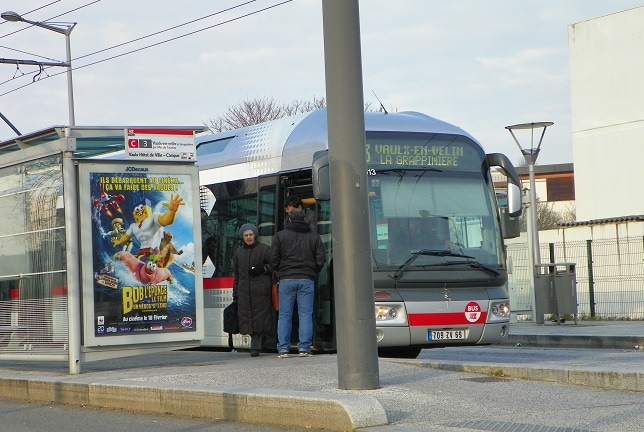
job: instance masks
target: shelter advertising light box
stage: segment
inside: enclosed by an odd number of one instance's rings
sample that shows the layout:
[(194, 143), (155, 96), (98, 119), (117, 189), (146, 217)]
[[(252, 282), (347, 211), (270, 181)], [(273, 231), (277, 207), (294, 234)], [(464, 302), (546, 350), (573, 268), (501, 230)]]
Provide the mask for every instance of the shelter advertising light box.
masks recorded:
[(101, 346), (199, 340), (203, 338), (203, 305), (201, 271), (201, 246), (199, 227), (198, 170), (193, 164), (147, 163), (90, 161), (80, 161), (79, 167), (80, 222), (84, 339), (84, 346)]

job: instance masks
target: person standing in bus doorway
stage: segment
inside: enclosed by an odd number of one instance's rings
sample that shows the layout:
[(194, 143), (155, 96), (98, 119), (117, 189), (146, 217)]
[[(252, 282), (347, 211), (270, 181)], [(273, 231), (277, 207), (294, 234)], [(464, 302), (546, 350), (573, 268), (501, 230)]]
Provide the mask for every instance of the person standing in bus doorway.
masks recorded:
[(240, 333), (251, 335), (250, 357), (258, 357), (261, 350), (264, 337), (271, 332), (274, 320), (271, 300), (272, 274), (273, 268), (270, 263), (270, 246), (258, 242), (258, 230), (256, 226), (251, 224), (243, 224), (239, 231), (242, 242), (241, 246), (235, 251), (233, 273), (234, 278), (233, 289), (233, 300), (238, 303), (238, 316)]
[(319, 234), (313, 232), (305, 221), (305, 211), (300, 208), (295, 208), (289, 213), (285, 229), (276, 234), (271, 245), (271, 265), (277, 272), (280, 280), (279, 289), (278, 341), (277, 348), (279, 358), (289, 358), (293, 314), (297, 303), (299, 328), (298, 333), (298, 349), (300, 357), (307, 357), (311, 355), (313, 329), (314, 281), (325, 264), (326, 252)]
[[(300, 198), (294, 195), (289, 195), (285, 200), (283, 206), (286, 216), (284, 223), (284, 227), (286, 227), (288, 220), (288, 216), (291, 211), (295, 209), (303, 209), (303, 206)], [(305, 215), (304, 220), (309, 226), (310, 230), (315, 233), (317, 232), (317, 219), (316, 215), (314, 211), (307, 208), (308, 209), (304, 209)]]
[[(291, 211), (295, 209), (304, 209), (304, 221), (308, 224), (310, 229), (313, 233), (317, 233), (317, 213), (309, 208), (304, 208), (302, 201), (297, 195), (289, 195), (285, 200), (283, 205), (285, 216), (283, 227), (285, 227), (288, 223), (288, 216)], [(314, 304), (313, 308), (314, 314), (319, 310), (319, 300), (318, 279), (317, 275), (314, 281)], [(314, 337), (318, 330), (314, 325)]]

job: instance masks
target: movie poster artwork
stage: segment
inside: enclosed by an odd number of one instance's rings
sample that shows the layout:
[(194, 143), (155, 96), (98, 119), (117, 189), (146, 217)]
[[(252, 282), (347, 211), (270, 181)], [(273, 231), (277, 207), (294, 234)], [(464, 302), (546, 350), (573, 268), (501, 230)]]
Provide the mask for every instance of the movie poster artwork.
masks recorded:
[(195, 331), (196, 312), (195, 295), (194, 236), (193, 205), (193, 188), (191, 175), (150, 173), (142, 168), (141, 172), (111, 173), (89, 172), (91, 200), (94, 316), (94, 336), (98, 338), (108, 336)]

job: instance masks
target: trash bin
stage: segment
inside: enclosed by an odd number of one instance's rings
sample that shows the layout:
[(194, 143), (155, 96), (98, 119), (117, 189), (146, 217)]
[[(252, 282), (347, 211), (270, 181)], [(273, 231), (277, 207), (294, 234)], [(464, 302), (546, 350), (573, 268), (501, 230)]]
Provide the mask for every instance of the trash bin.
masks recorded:
[(550, 263), (536, 264), (535, 269), (535, 310), (536, 322), (543, 324), (543, 314), (550, 314), (556, 315), (556, 323), (561, 323), (560, 315), (569, 314), (574, 316), (575, 325), (577, 324), (578, 310), (576, 284), (575, 263), (566, 263)]
[(555, 281), (554, 285), (555, 287), (557, 311), (557, 315), (567, 314), (574, 315), (576, 324), (577, 320), (578, 308), (576, 284), (575, 263), (560, 263), (556, 265), (556, 269), (554, 277)]

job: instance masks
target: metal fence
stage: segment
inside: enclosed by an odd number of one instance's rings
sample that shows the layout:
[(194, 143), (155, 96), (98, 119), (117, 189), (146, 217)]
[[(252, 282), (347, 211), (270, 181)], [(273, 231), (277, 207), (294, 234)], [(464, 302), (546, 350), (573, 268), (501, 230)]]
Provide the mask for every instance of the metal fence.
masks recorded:
[[(576, 264), (575, 268), (577, 287), (578, 312), (582, 318), (587, 317), (612, 320), (644, 320), (644, 237), (642, 238), (622, 238), (565, 242), (540, 244), (541, 262), (568, 262)], [(529, 310), (532, 303), (532, 292), (530, 286), (531, 276), (527, 242), (507, 245), (508, 255), (513, 267), (510, 289), (513, 310), (520, 314)]]

